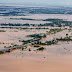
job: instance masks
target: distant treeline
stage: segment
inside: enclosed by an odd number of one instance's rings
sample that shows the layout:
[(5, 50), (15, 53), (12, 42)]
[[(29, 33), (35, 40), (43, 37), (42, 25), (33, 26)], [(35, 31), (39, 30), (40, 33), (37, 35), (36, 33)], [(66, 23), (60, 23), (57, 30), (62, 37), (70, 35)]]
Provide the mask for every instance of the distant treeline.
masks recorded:
[(25, 18), (11, 18), (9, 19), (20, 20), (35, 20), (37, 19), (33, 19)]
[(0, 6), (0, 16), (24, 16), (28, 14), (72, 14), (72, 7), (62, 7), (56, 6), (58, 7), (54, 6), (56, 7), (37, 7), (39, 6), (35, 7), (19, 7), (15, 6), (17, 7), (13, 6)]
[[(68, 21), (61, 19), (46, 19), (41, 21), (50, 21), (51, 23), (38, 24), (27, 24), (29, 23), (23, 24), (18, 23), (12, 24), (14, 23), (7, 23), (9, 24), (5, 23), (0, 24), (2, 26), (40, 26), (38, 27), (43, 26), (48, 26), (57, 27), (68, 26), (72, 26), (72, 21)], [(20, 18), (18, 19), (28, 20), (36, 20), (34, 19), (30, 19), (24, 18)], [(14, 18), (9, 18), (12, 19)], [(19, 18), (15, 18), (17, 19)]]
[(16, 23), (18, 24), (7, 23), (9, 24), (5, 23), (1, 23), (3, 24), (0, 24), (2, 26), (30, 26), (30, 24), (22, 24)]
[[(72, 21), (68, 21), (61, 19), (46, 19), (42, 21), (51, 21), (53, 23), (50, 23), (52, 27), (53, 26), (61, 27), (64, 26), (72, 26)], [(47, 23), (44, 25), (48, 25), (48, 23)]]
[(5, 23), (1, 23), (3, 24), (0, 24), (2, 26), (40, 26), (38, 27), (43, 26), (54, 26), (54, 24), (53, 23), (49, 23), (41, 24), (22, 24), (16, 23), (18, 24), (7, 23), (9, 24)]

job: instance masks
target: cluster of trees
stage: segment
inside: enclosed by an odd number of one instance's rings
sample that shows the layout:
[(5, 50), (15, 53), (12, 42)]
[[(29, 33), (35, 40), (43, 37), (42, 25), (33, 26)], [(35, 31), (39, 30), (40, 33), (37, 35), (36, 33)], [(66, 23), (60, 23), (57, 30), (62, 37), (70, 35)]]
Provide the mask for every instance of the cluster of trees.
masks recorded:
[(57, 29), (59, 28), (55, 29), (50, 29), (50, 31), (46, 33), (50, 34), (54, 34), (58, 32), (62, 31), (62, 29)]
[(39, 48), (36, 50), (40, 51), (46, 49), (43, 47)]
[(33, 42), (35, 40), (31, 39), (29, 40), (25, 40), (21, 41), (24, 43), (22, 44), (27, 44)]
[(68, 38), (64, 37), (66, 38), (57, 38), (58, 41), (72, 41), (72, 40), (69, 36)]
[(34, 34), (32, 35), (28, 35), (28, 37), (40, 38), (41, 40), (42, 36), (38, 34)]
[(58, 42), (54, 40), (50, 41), (46, 41), (45, 43), (41, 43), (41, 45), (49, 45), (56, 44)]
[(0, 24), (2, 26), (30, 26), (30, 24), (25, 23), (27, 24), (21, 24), (17, 23), (17, 24), (10, 23), (6, 24), (8, 23), (4, 23)]
[(9, 19), (20, 20), (35, 20), (35, 19), (23, 18), (11, 18)]
[[(66, 26), (72, 26), (72, 21), (66, 21), (62, 19), (46, 19), (41, 21), (50, 21), (51, 23), (37, 24), (39, 25), (33, 24), (27, 24), (29, 23), (24, 24), (16, 23), (18, 24), (8, 23), (9, 24), (5, 23), (0, 24), (2, 26), (39, 26), (37, 27), (44, 26), (50, 26), (54, 27), (55, 26), (59, 27)], [(21, 18), (9, 18), (11, 19), (15, 19), (28, 20), (36, 20), (34, 19)], [(36, 28), (39, 29), (41, 28)]]
[(0, 54), (3, 54), (5, 52), (0, 51)]
[[(61, 19), (46, 19), (42, 21), (51, 21), (52, 23), (48, 23), (44, 25), (48, 25), (49, 24), (49, 26), (54, 26), (55, 26), (55, 25), (59, 27), (66, 26), (72, 26), (72, 21), (68, 21)], [(50, 25), (50, 24), (51, 24), (52, 25)]]

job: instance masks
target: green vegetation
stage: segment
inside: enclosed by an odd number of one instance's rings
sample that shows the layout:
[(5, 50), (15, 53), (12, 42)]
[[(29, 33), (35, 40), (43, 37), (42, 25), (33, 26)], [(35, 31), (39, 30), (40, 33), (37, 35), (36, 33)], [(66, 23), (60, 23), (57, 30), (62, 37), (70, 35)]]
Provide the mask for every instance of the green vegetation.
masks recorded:
[(7, 28), (12, 29), (19, 29), (23, 30), (30, 29), (49, 29), (44, 27), (42, 28), (38, 27), (40, 28), (35, 27), (37, 28), (33, 28), (23, 27), (14, 27), (16, 26), (10, 27), (11, 26), (7, 27), (1, 26), (3, 27), (0, 27), (1, 28), (4, 28), (2, 29), (6, 28), (9, 29)]
[(0, 54), (3, 54), (5, 52), (0, 51)]
[(45, 21), (62, 21), (62, 19), (44, 19), (46, 20), (42, 20)]
[(45, 35), (44, 33), (43, 38), (46, 38), (46, 34)]
[(65, 35), (68, 36), (68, 34)]
[(3, 27), (5, 26), (1, 27), (0, 28), (6, 28), (13, 29), (13, 27)]
[(28, 37), (39, 38), (40, 38), (41, 40), (42, 36), (38, 34), (34, 34), (32, 35), (28, 35)]
[(40, 51), (46, 49), (43, 47), (39, 48), (36, 50)]
[(6, 52), (10, 53), (10, 50), (6, 51)]
[(37, 19), (33, 19), (25, 18), (11, 18), (9, 19), (18, 20), (35, 20)]
[[(62, 19), (45, 19), (45, 20), (42, 19), (29, 19), (29, 18), (10, 18), (10, 19), (15, 19), (15, 20), (37, 20), (37, 21), (50, 21), (51, 23), (38, 24), (38, 25), (35, 24), (29, 24), (30, 23), (20, 24), (20, 23), (15, 23), (14, 25), (13, 23), (9, 23), (7, 24), (7, 23), (2, 23), (2, 24), (0, 24), (1, 26), (27, 26), (27, 27), (33, 26), (34, 27), (34, 26), (39, 26), (35, 28), (35, 29), (49, 29), (44, 27), (44, 28), (41, 28), (42, 26), (62, 27), (62, 26), (72, 26), (72, 21), (67, 21)], [(30, 28), (30, 29), (34, 29), (34, 28)], [(41, 27), (40, 26), (41, 26)], [(39, 27), (39, 28), (38, 28)], [(28, 28), (29, 29), (29, 28)]]
[(25, 48), (22, 48), (22, 52), (24, 49)]
[[(30, 44), (35, 46), (33, 47), (39, 47), (39, 45), (49, 45), (56, 44), (58, 42), (55, 40), (47, 41), (44, 43), (43, 44), (40, 40), (43, 38), (46, 38), (46, 34), (34, 34), (26, 36), (28, 37), (32, 37), (33, 39), (25, 41), (23, 40), (22, 42), (25, 44), (32, 43)], [(55, 33), (63, 30), (59, 29), (49, 29), (51, 30), (47, 33), (51, 34), (52, 32)]]
[(52, 23), (43, 24), (46, 26), (46, 25), (49, 26), (54, 26), (54, 25), (58, 27), (67, 26), (72, 26), (72, 21), (68, 21), (61, 19), (46, 19), (42, 21), (51, 21)]
[(0, 30), (0, 32), (7, 32), (4, 30)]
[(50, 41), (46, 41), (45, 43), (41, 43), (41, 45), (49, 45), (56, 44), (58, 42), (54, 40)]
[(29, 50), (30, 51), (31, 51), (30, 47)]
[(47, 33), (52, 34), (54, 34), (58, 32), (62, 31), (62, 29), (49, 29), (51, 30)]
[(57, 38), (58, 41), (72, 41), (72, 39), (70, 37), (67, 37), (63, 38)]
[(38, 45), (34, 45), (34, 47), (41, 47)]
[(29, 39), (31, 40), (25, 40), (21, 41), (24, 43), (22, 44), (27, 44), (33, 42), (33, 39)]

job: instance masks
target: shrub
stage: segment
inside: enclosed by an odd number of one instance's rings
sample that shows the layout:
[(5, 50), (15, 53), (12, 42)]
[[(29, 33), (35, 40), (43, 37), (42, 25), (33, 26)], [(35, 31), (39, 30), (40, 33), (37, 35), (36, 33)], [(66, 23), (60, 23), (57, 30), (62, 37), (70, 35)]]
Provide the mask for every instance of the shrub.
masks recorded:
[(31, 51), (30, 47), (29, 50), (30, 51)]
[(0, 54), (3, 54), (5, 52), (0, 51)]
[(40, 48), (36, 49), (38, 50), (44, 50), (46, 48), (42, 47)]
[(34, 47), (41, 47), (39, 45), (35, 45)]

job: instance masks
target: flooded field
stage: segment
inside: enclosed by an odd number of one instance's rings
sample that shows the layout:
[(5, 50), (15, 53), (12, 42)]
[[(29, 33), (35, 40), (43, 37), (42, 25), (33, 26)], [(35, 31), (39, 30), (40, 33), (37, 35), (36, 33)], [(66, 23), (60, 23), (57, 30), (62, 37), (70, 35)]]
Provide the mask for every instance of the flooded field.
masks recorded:
[(39, 20), (51, 18), (54, 19), (52, 18), (58, 19), (62, 19), (70, 21), (72, 21), (72, 15), (62, 14), (30, 14), (26, 16), (0, 16), (0, 23), (20, 23), (25, 24), (23, 23), (35, 24), (39, 24), (50, 23), (52, 22), (46, 21), (41, 21), (37, 20), (39, 21), (35, 20), (37, 21), (33, 20), (15, 20), (13, 19), (13, 20), (9, 18), (22, 18), (37, 19), (41, 19)]
[[(71, 69), (72, 65), (72, 28), (70, 27), (56, 27), (44, 26), (40, 27), (36, 26), (17, 26), (19, 27), (11, 26), (0, 26), (0, 71), (3, 72), (30, 72), (28, 71), (33, 72), (45, 72), (43, 71), (48, 72), (48, 71), (51, 72), (72, 72), (72, 67)], [(38, 14), (34, 14), (36, 15), (22, 16), (1, 16), (0, 21), (0, 23), (25, 23), (36, 24), (51, 23), (48, 21), (39, 21), (41, 20), (49, 18), (63, 19), (67, 20), (72, 21), (71, 16), (72, 18), (72, 15), (59, 15), (53, 14), (55, 15)], [(15, 19), (11, 20), (10, 18), (21, 18), (36, 19), (36, 21), (34, 20), (13, 20)]]

